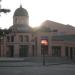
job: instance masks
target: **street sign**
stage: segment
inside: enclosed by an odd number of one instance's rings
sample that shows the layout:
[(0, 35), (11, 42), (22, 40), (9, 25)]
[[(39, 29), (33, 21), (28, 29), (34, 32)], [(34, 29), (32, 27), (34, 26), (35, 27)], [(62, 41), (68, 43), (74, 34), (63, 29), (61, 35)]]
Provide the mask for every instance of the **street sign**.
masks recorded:
[(41, 39), (48, 39), (48, 36), (41, 36)]

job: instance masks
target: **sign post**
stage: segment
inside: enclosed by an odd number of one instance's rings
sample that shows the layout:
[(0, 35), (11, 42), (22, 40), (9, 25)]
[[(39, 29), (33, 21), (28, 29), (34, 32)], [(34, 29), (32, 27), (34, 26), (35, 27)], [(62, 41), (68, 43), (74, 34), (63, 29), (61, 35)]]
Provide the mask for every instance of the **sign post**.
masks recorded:
[(45, 66), (45, 54), (46, 46), (48, 46), (48, 40), (46, 39), (42, 39), (41, 41), (41, 45), (43, 53), (43, 66)]

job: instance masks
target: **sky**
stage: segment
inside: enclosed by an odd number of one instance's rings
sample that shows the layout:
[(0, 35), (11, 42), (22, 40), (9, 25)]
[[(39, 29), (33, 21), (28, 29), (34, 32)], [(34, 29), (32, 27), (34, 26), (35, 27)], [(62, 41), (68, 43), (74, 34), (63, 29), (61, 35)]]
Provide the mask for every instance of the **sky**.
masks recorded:
[(3, 28), (9, 28), (12, 24), (13, 26), (13, 15), (16, 9), (20, 7), (20, 3), (21, 3), (23, 8), (24, 8), (28, 11), (29, 15), (29, 25), (33, 27), (36, 27), (41, 25), (43, 21), (44, 22), (45, 20), (49, 20), (57, 22), (64, 24), (69, 24), (73, 26), (75, 26), (75, 0), (2, 0), (0, 3), (1, 4), (1, 8), (7, 8), (11, 10), (11, 12), (9, 13), (3, 14), (5, 13), (0, 13), (1, 17), (0, 15), (0, 27)]

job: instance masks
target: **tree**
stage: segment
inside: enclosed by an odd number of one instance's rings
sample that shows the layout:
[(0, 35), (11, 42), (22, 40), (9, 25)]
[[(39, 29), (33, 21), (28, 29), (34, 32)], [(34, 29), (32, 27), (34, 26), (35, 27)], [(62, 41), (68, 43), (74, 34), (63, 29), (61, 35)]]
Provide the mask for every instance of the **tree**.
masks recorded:
[[(2, 12), (6, 13), (10, 12), (10, 9), (1, 9), (1, 4), (0, 6), (0, 14)], [(0, 1), (1, 3), (1, 0)]]
[(0, 9), (0, 14), (2, 12), (7, 13), (11, 11), (8, 9)]

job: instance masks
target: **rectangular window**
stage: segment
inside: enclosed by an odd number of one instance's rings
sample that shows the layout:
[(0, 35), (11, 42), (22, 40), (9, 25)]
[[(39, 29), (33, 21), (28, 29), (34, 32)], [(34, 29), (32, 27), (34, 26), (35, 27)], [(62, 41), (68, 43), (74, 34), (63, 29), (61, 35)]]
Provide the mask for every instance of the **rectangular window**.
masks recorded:
[(70, 47), (70, 57), (72, 60), (73, 56), (73, 49), (74, 48)]
[(14, 36), (11, 36), (11, 42), (14, 42)]
[(11, 41), (10, 40), (10, 37), (8, 35), (7, 37), (7, 42)]
[(75, 48), (73, 48), (74, 50), (74, 57), (75, 55)]
[(68, 47), (65, 47), (65, 56), (68, 56), (69, 50), (68, 52)]
[(32, 47), (32, 54), (34, 57), (34, 44)]
[(61, 47), (59, 46), (53, 46), (52, 49), (52, 56), (61, 56)]
[(24, 42), (29, 42), (29, 37), (30, 36), (26, 35), (24, 37)]
[(20, 42), (23, 42), (23, 35), (20, 35), (19, 38)]

